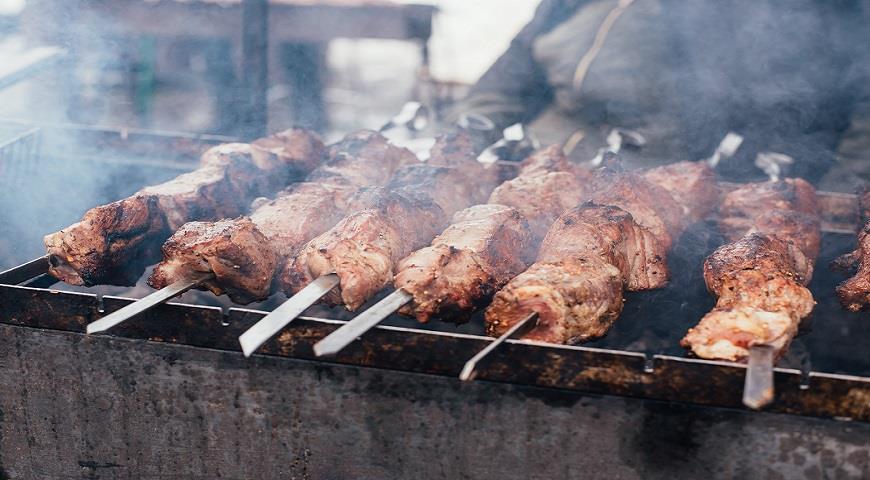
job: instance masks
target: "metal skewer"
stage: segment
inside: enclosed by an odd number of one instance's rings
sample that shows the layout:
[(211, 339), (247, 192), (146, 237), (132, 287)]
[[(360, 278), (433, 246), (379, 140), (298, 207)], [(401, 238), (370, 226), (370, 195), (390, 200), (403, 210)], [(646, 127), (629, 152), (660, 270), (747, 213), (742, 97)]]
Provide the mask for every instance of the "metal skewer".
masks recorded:
[(259, 347), (305, 311), (309, 307), (313, 305), (335, 287), (339, 284), (340, 280), (337, 274), (329, 274), (317, 278), (262, 319), (242, 334), (239, 339), (244, 354), (247, 358), (256, 351)]
[(538, 312), (533, 312), (515, 324), (503, 334), (499, 337), (495, 339), (488, 345), (468, 361), (465, 364), (459, 376), (460, 380), (465, 381), (472, 380), (476, 375), (476, 368), (478, 364), (482, 360), (506, 340), (516, 335), (523, 335), (531, 330), (537, 324)]
[(748, 364), (746, 374), (744, 387), (743, 400), (744, 405), (752, 409), (758, 410), (772, 402), (774, 398), (774, 385), (773, 381), (774, 355), (775, 351), (773, 347), (769, 345), (757, 345), (750, 347)]
[(86, 330), (87, 334), (102, 332), (172, 299), (214, 277), (211, 273), (195, 275), (175, 282), (153, 293), (98, 320), (87, 325)]
[(314, 345), (314, 352), (316, 356), (334, 355), (410, 301), (414, 297), (399, 288), (392, 293), (367, 310), (363, 312)]

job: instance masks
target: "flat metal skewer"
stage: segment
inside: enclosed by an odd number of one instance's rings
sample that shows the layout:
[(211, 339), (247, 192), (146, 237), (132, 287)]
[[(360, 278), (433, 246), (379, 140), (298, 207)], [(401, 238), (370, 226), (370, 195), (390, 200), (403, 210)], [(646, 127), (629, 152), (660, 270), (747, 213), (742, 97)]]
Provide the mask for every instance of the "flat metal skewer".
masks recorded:
[(334, 355), (403, 306), (413, 298), (410, 294), (400, 289), (397, 289), (379, 302), (343, 325), (338, 329), (314, 345), (314, 352), (317, 357)]
[(244, 355), (249, 358), (259, 347), (319, 300), (341, 282), (337, 274), (327, 274), (316, 279), (264, 317), (241, 335), (239, 339)]
[(151, 294), (104, 317), (87, 325), (86, 330), (87, 334), (102, 332), (172, 299), (210, 279), (214, 277), (212, 273), (196, 275), (175, 282)]
[(773, 347), (768, 345), (758, 345), (750, 347), (749, 357), (744, 386), (743, 401), (744, 405), (752, 409), (758, 410), (772, 402), (774, 398), (774, 385), (773, 381), (774, 355), (775, 351)]
[(478, 363), (508, 339), (516, 335), (523, 335), (531, 330), (537, 324), (538, 312), (533, 312), (515, 324), (504, 333), (493, 341), (468, 361), (465, 364), (459, 376), (460, 380), (465, 381), (472, 380), (476, 375), (476, 368)]

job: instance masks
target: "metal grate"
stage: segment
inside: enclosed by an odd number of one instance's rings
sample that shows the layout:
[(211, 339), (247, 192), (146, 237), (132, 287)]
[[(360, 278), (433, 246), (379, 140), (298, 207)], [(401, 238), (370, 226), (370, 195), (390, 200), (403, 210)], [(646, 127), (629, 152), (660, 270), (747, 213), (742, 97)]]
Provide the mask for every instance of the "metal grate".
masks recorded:
[(14, 133), (9, 137), (0, 140), (0, 188), (12, 188), (24, 178), (33, 174), (37, 171), (41, 145), (41, 129), (37, 127), (30, 127), (25, 130)]

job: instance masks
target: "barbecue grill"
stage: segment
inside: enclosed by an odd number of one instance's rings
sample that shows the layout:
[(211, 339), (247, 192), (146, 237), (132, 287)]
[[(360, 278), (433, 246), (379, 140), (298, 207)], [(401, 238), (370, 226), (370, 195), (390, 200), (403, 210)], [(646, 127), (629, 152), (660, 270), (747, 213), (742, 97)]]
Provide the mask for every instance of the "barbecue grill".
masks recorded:
[[(115, 328), (110, 336), (83, 336), (87, 324), (147, 293), (142, 279), (137, 287), (69, 287), (46, 275), (47, 261), (41, 257), (0, 273), (0, 385), (6, 393), (0, 401), (0, 476), (49, 476), (68, 471), (74, 461), (84, 473), (117, 477), (147, 471), (155, 474), (273, 478), (280, 471), (294, 478), (459, 478), (459, 474), (531, 478), (579, 475), (588, 467), (623, 478), (703, 474), (708, 467), (721, 476), (747, 476), (766, 468), (784, 474), (870, 475), (870, 330), (863, 325), (866, 314), (844, 312), (832, 292), (842, 278), (824, 265), (853, 247), (857, 215), (854, 196), (820, 192), (824, 211), (824, 243), (811, 287), (818, 302), (812, 319), (775, 372), (776, 400), (761, 414), (741, 410), (745, 365), (687, 358), (678, 339), (713, 305), (699, 272), (703, 258), (724, 241), (704, 224), (691, 227), (677, 243), (671, 258), (674, 279), (666, 289), (629, 294), (623, 314), (606, 337), (577, 347), (510, 339), (478, 367), (477, 382), (462, 385), (455, 379), (466, 361), (489, 343), (479, 318), (460, 326), (434, 320), (423, 326), (395, 315), (327, 362), (316, 358), (311, 347), (351, 317), (343, 310), (316, 307), (262, 347), (261, 356), (245, 361), (239, 350), (238, 337), (278, 303), (279, 297), (243, 309), (204, 293), (190, 292)], [(8, 152), (29, 152), (29, 160), (66, 166), (94, 176), (111, 175), (96, 183), (102, 195), (63, 218), (34, 219), (44, 233), (69, 223), (84, 209), (193, 168), (198, 154), (208, 145), (230, 140), (220, 137), (54, 126), (27, 129), (0, 152), (0, 163)], [(40, 178), (24, 173), (12, 191), (21, 196)]]

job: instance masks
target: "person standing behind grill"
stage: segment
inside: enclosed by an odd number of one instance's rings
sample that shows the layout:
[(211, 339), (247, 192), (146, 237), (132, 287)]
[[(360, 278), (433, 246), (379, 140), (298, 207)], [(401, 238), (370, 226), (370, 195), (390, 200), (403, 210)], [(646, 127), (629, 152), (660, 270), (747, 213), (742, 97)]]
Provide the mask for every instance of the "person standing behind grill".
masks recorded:
[(861, 84), (856, 57), (861, 51), (860, 1), (795, 0), (784, 3), (754, 0), (686, 2), (682, 0), (542, 0), (531, 22), (514, 38), (508, 49), (488, 70), (465, 98), (448, 113), (448, 120), (469, 112), (485, 115), (502, 128), (518, 121), (531, 122), (531, 130), (545, 144), (564, 142), (575, 160), (592, 159), (605, 144), (607, 135), (614, 127), (635, 130), (648, 140), (640, 154), (623, 150), (627, 163), (649, 166), (681, 160), (708, 158), (727, 132), (733, 131), (746, 138), (736, 157), (720, 165), (720, 175), (735, 180), (747, 180), (764, 174), (752, 165), (759, 151), (785, 153), (795, 161), (786, 167), (783, 176), (800, 176), (815, 183), (835, 161), (834, 152), (848, 121)]

